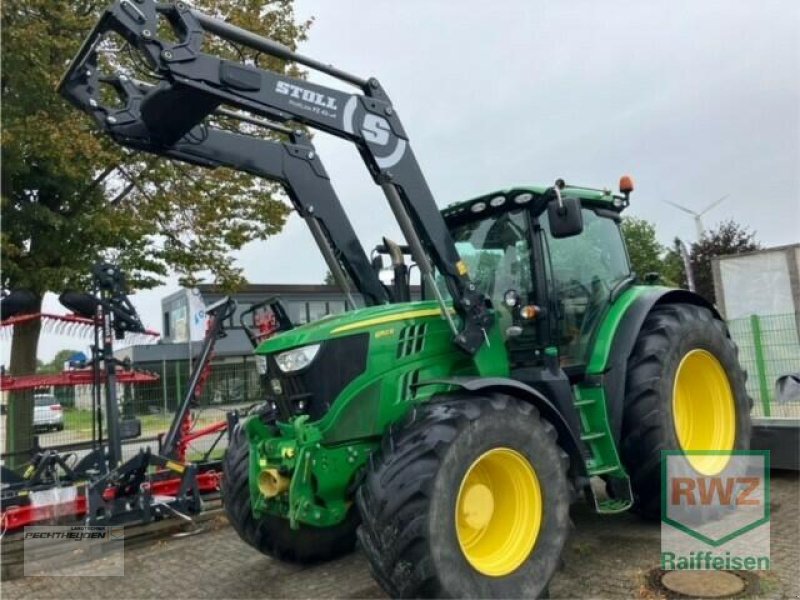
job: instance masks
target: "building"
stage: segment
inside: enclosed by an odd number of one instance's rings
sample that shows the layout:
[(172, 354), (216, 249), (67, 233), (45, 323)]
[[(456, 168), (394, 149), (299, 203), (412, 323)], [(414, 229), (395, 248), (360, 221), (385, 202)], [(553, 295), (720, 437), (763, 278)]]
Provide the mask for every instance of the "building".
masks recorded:
[[(226, 325), (226, 336), (216, 342), (211, 374), (203, 392), (201, 404), (222, 406), (255, 402), (260, 399), (260, 380), (251, 342), (240, 325), (240, 315), (254, 304), (276, 297), (282, 301), (293, 323), (301, 324), (316, 320), (326, 315), (340, 313), (351, 308), (344, 295), (336, 285), (289, 284), (249, 284), (233, 295), (237, 303), (236, 313)], [(157, 373), (160, 378), (159, 384), (137, 387), (133, 392), (137, 397), (134, 401), (137, 413), (168, 411), (174, 408), (185, 393), (193, 359), (200, 352), (205, 325), (202, 309), (228, 295), (213, 285), (201, 284), (195, 290), (181, 290), (163, 298), (161, 304), (162, 338), (155, 344), (130, 346), (116, 351), (115, 356), (120, 359), (129, 359), (135, 367)], [(415, 287), (411, 293), (418, 296), (419, 290)]]

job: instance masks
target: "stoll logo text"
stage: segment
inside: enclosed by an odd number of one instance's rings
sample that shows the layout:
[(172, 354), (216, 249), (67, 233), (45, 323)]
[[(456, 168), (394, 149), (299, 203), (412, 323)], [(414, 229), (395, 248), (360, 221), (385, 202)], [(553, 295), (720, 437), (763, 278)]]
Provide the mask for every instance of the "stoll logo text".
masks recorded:
[(665, 570), (765, 570), (770, 568), (770, 500), (769, 451), (663, 451), (662, 456), (662, 479), (661, 568)]

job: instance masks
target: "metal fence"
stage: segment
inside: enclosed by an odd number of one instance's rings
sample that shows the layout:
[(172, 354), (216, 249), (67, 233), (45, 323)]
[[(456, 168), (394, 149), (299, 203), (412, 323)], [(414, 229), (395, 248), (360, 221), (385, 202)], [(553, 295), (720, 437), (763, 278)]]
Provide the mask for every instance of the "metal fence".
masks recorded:
[(796, 314), (781, 314), (779, 315), (753, 315), (747, 318), (728, 320), (728, 326), (732, 337), (739, 347), (739, 361), (748, 374), (747, 389), (754, 402), (752, 415), (760, 417), (785, 418), (800, 418), (800, 325)]
[[(157, 382), (142, 384), (119, 384), (117, 390), (122, 418), (136, 417), (141, 422), (141, 436), (124, 442), (124, 456), (131, 456), (144, 446), (157, 447), (157, 436), (168, 430), (180, 402), (186, 394), (190, 369), (187, 361), (168, 361), (156, 363), (137, 364), (135, 369), (150, 371), (159, 377)], [(213, 364), (194, 413), (194, 427), (199, 428), (224, 419), (226, 411), (249, 406), (259, 401), (263, 396), (255, 357), (244, 357), (233, 362)], [(96, 415), (92, 409), (92, 385), (37, 390), (36, 394), (53, 394), (60, 405), (63, 418), (60, 424), (47, 423), (48, 419), (34, 416), (34, 430), (41, 448), (56, 448), (87, 444), (97, 437), (98, 428)], [(205, 453), (214, 438), (202, 438), (189, 446), (189, 456)], [(5, 438), (7, 414), (2, 414), (2, 438)], [(101, 415), (103, 433), (105, 438), (105, 415)], [(216, 448), (224, 449), (224, 438)], [(106, 392), (103, 388), (103, 403)]]

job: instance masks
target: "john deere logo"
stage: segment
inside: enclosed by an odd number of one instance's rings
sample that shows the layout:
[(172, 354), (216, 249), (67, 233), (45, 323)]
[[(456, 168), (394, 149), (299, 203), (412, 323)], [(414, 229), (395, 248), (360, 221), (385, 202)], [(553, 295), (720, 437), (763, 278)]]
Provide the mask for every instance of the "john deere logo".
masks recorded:
[[(662, 569), (763, 569), (769, 567), (769, 531), (770, 509), (769, 484), (769, 459), (767, 451), (693, 451), (689, 452), (667, 451), (662, 454)], [(686, 455), (725, 455), (729, 460), (719, 462), (726, 465), (720, 472), (712, 474), (700, 474), (693, 469)]]

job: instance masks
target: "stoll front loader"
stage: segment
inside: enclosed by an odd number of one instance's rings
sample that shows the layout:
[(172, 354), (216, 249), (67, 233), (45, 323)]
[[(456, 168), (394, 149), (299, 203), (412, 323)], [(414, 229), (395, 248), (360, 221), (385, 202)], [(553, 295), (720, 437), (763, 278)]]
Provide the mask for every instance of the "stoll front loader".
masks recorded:
[[(120, 144), (199, 164), (230, 167), (288, 182), (286, 165), (305, 165), (310, 179), (328, 180), (311, 146), (299, 151), (291, 129), (272, 125), (290, 138), (283, 144), (214, 129), (215, 118), (227, 113), (253, 126), (294, 121), (353, 142), (389, 203), (423, 283), (425, 300), (409, 303), (402, 247), (387, 242), (398, 276), (390, 289), (363, 268), (367, 260), (332, 191), (300, 190), (301, 176), (290, 193), (341, 284), (353, 285), (367, 306), (280, 332), (256, 349), (267, 361), (268, 394), (262, 411), (241, 423), (232, 436), (225, 460), (224, 496), (229, 520), (245, 542), (269, 556), (296, 561), (323, 560), (351, 550), (358, 538), (379, 584), (392, 596), (516, 597), (544, 595), (569, 533), (569, 504), (583, 491), (601, 514), (633, 509), (650, 519), (659, 515), (661, 450), (728, 450), (749, 448), (750, 407), (736, 350), (718, 313), (706, 300), (687, 291), (639, 284), (631, 270), (618, 222), (633, 187), (625, 177), (619, 194), (564, 184), (502, 190), (438, 210), (394, 107), (376, 78), (362, 79), (197, 11), (182, 2), (157, 4), (150, 0), (117, 0), (108, 8), (76, 56), (58, 89), (88, 113)], [(358, 89), (351, 94), (203, 52), (203, 41), (209, 36), (311, 68)], [(96, 76), (105, 36), (121, 37), (149, 68), (151, 84), (125, 85), (126, 76)], [(725, 457), (689, 454), (685, 464), (701, 474), (717, 474), (726, 464)], [(107, 108), (93, 94), (103, 84), (116, 87), (124, 106)], [(589, 480), (604, 478), (609, 496), (596, 496)]]

